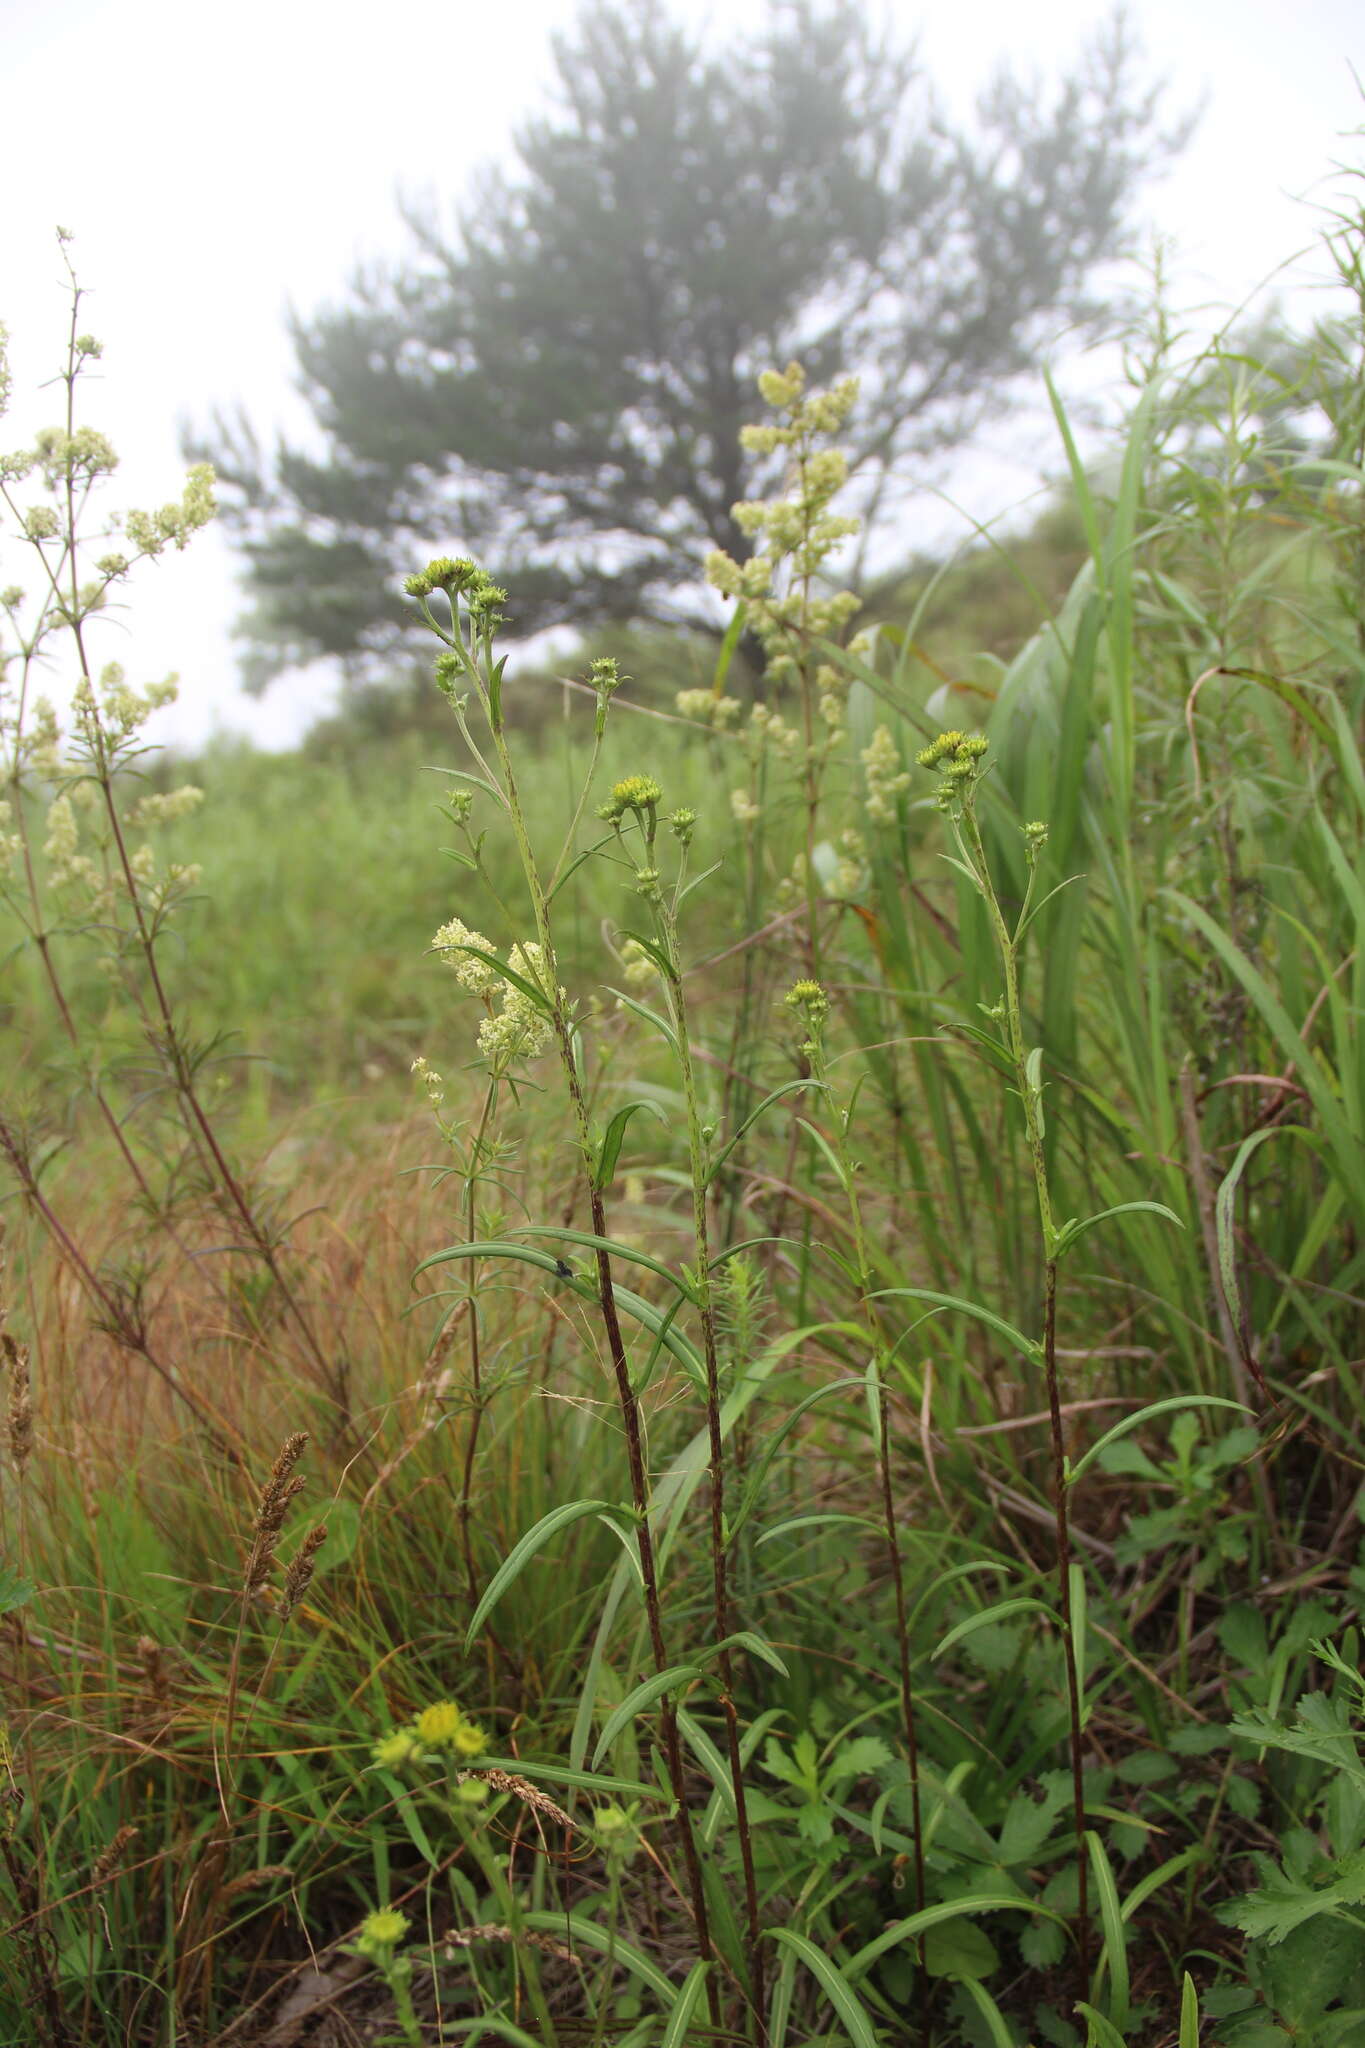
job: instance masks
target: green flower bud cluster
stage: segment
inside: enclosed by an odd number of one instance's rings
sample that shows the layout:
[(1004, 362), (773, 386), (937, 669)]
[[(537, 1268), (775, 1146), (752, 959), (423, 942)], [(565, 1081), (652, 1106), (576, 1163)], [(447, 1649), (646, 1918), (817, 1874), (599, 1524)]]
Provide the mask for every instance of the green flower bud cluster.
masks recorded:
[(655, 811), (662, 798), (662, 787), (651, 775), (637, 774), (618, 781), (613, 787), (608, 801), (598, 807), (597, 816), (610, 824), (618, 824), (630, 813), (644, 815)]
[(355, 1953), (373, 1960), (391, 1959), (394, 1951), (406, 1937), (410, 1926), (409, 1918), (397, 1909), (381, 1909), (370, 1913), (364, 1921), (355, 1944)]
[(507, 599), (507, 591), (493, 583), (487, 572), (467, 557), (457, 558), (442, 557), (431, 560), (424, 569), (405, 578), (402, 586), (406, 594), (421, 602), (438, 590), (448, 595), (452, 605), (461, 602), (473, 620), (490, 629), (504, 622), (499, 608)]
[(785, 1006), (797, 1012), (812, 1026), (824, 1019), (829, 1010), (829, 998), (820, 982), (810, 978), (803, 978), (794, 983), (783, 999)]
[(986, 736), (951, 730), (939, 734), (930, 746), (917, 755), (918, 765), (927, 769), (940, 768), (942, 778), (935, 793), (937, 807), (946, 813), (968, 800), (989, 745)]

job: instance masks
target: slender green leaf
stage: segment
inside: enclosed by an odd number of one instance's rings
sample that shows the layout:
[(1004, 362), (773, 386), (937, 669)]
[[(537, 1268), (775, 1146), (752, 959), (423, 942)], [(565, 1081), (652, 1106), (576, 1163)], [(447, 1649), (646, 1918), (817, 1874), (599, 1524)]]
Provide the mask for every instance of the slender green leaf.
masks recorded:
[(1148, 1213), (1160, 1216), (1183, 1230), (1184, 1225), (1180, 1217), (1166, 1205), (1157, 1201), (1139, 1200), (1115, 1205), (1083, 1219), (1068, 1221), (1059, 1232), (1056, 1247), (1056, 1255), (1059, 1259), (1093, 1228), (1114, 1217), (1140, 1213)]
[(678, 1991), (659, 2048), (684, 2048), (693, 2016), (700, 2000), (711, 1965), (706, 1960), (698, 1960), (692, 1967)]
[(986, 2026), (993, 2048), (1016, 2048), (1015, 2037), (998, 2005), (977, 1978), (967, 1976), (956, 1979), (964, 1993), (976, 2007)]
[(933, 1660), (940, 1658), (952, 1647), (986, 1625), (998, 1622), (1023, 1612), (1040, 1612), (1055, 1621), (1057, 1617), (1053, 1609), (1042, 1601), (1029, 1597), (1019, 1597), (999, 1603), (965, 1619), (950, 1630), (935, 1647), (931, 1654)]
[(709, 1187), (748, 1132), (771, 1106), (793, 1093), (823, 1087), (812, 1077), (796, 1077), (770, 1092), (740, 1123), (733, 1135), (711, 1161), (705, 1176), (705, 1185)]
[(1254, 1413), (1245, 1404), (1223, 1397), (1193, 1394), (1169, 1397), (1145, 1407), (1115, 1424), (1083, 1454), (1079, 1461), (1068, 1472), (1067, 1483), (1072, 1486), (1108, 1446), (1159, 1415), (1182, 1409), (1203, 1407), (1231, 1409), (1246, 1414)]
[(531, 1931), (546, 1933), (610, 1956), (615, 1964), (627, 1970), (658, 1997), (666, 2008), (672, 2008), (678, 1989), (647, 1955), (623, 1936), (614, 1925), (604, 1925), (576, 1912), (536, 1909), (522, 1912), (522, 1924)]
[(667, 1120), (658, 1104), (646, 1097), (629, 1101), (614, 1113), (608, 1125), (593, 1167), (593, 1185), (599, 1191), (605, 1191), (612, 1183), (623, 1142), (630, 1120), (638, 1111), (646, 1110), (667, 1128)]
[(933, 1927), (963, 1915), (977, 1916), (997, 1911), (1024, 1912), (1066, 1926), (1063, 1916), (1016, 1891), (1010, 1894), (989, 1894), (971, 1895), (939, 1903), (891, 1924), (855, 1954), (844, 1966), (844, 1977), (851, 1983), (862, 1977), (881, 1956), (896, 1947), (909, 1942)]
[(594, 1770), (615, 1739), (631, 1721), (666, 1695), (677, 1691), (701, 1678), (703, 1674), (697, 1663), (676, 1664), (654, 1674), (631, 1690), (608, 1717), (601, 1731), (593, 1755)]
[(1121, 2030), (1127, 2025), (1129, 2013), (1129, 1971), (1127, 1953), (1127, 1930), (1121, 1911), (1112, 1868), (1100, 1837), (1094, 1830), (1087, 1830), (1085, 1839), (1097, 1891), (1104, 1942), (1101, 1966), (1107, 1958), (1111, 1988), (1108, 2003), (1108, 2015), (1116, 2029)]
[(1198, 1996), (1191, 1976), (1186, 1972), (1183, 1977), (1181, 2002), (1180, 2027), (1178, 2048), (1199, 2048), (1200, 2021)]
[(551, 1510), (520, 1538), (493, 1576), (479, 1601), (466, 1633), (465, 1648), (469, 1649), (489, 1615), (539, 1550), (563, 1529), (588, 1516), (616, 1517), (628, 1526), (633, 1526), (633, 1515), (619, 1505), (599, 1500), (583, 1500), (563, 1504)]
[(876, 2037), (868, 2014), (843, 1974), (828, 1956), (806, 1937), (788, 1928), (766, 1929), (767, 1936), (794, 1951), (823, 1989), (834, 2011), (856, 2048), (877, 2048)]
[(1037, 1363), (1040, 1357), (1040, 1346), (989, 1308), (960, 1297), (922, 1288), (889, 1288), (877, 1291), (877, 1298), (905, 1298), (923, 1302), (930, 1306), (952, 1310), (975, 1320), (1001, 1337), (1031, 1363)]

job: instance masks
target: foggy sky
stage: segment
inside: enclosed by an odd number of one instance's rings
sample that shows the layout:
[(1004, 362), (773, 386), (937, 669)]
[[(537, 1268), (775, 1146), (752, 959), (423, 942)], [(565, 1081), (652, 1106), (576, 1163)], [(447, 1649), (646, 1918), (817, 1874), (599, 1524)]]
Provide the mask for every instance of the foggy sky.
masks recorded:
[[(279, 425), (298, 434), (308, 417), (294, 391), (284, 313), (341, 295), (355, 263), (404, 251), (395, 191), (456, 198), (479, 163), (505, 155), (517, 120), (543, 107), (552, 72), (548, 34), (574, 14), (559, 0), (389, 12), (348, 0), (241, 0), (229, 10), (188, 9), (182, 0), (0, 0), (7, 87), (0, 249), (0, 318), (9, 327), (16, 396), (0, 444), (12, 447), (56, 413), (57, 393), (32, 391), (62, 363), (67, 312), (53, 225), (74, 230), (73, 256), (89, 294), (82, 322), (106, 344), (98, 378), (86, 386), (86, 420), (109, 434), (123, 459), (107, 502), (152, 506), (180, 491), (179, 427), (241, 398), (265, 441)], [(1237, 304), (1283, 260), (1312, 245), (1315, 223), (1301, 196), (1329, 197), (1332, 159), (1362, 161), (1362, 144), (1346, 139), (1365, 117), (1351, 62), (1365, 72), (1365, 41), (1355, 0), (1309, 0), (1291, 10), (1269, 0), (1133, 0), (1128, 12), (1176, 108), (1209, 101), (1187, 156), (1147, 196), (1147, 217), (1178, 243), (1182, 298)], [(190, 745), (219, 727), (252, 730), (265, 744), (288, 744), (328, 701), (325, 675), (284, 678), (256, 705), (237, 688), (229, 627), (239, 605), (226, 538), (211, 529), (184, 554), (142, 566), (127, 585), (124, 617), (104, 627), (99, 659), (122, 659), (133, 683), (180, 670), (183, 701), (158, 719), (155, 736)], [(1107, 10), (1076, 0), (1049, 0), (1029, 11), (1002, 0), (949, 8), (899, 1), (873, 13), (919, 41), (926, 72), (961, 112), (996, 59), (1060, 69)], [(976, 517), (990, 516), (1035, 484), (1041, 444), (1024, 434), (1012, 458), (965, 462), (952, 481)], [(759, 0), (674, 0), (674, 9), (722, 34), (761, 18)], [(1312, 315), (1310, 261), (1291, 301), (1300, 318)], [(940, 504), (924, 514), (923, 536), (942, 537), (952, 524)], [(4, 581), (33, 579), (7, 551)]]

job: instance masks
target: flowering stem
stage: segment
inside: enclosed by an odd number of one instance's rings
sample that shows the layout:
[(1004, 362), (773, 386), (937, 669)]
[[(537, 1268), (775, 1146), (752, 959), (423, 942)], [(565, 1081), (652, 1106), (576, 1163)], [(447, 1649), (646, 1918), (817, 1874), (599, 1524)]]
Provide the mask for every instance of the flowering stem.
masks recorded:
[[(471, 1492), (484, 1406), (482, 1393), (480, 1343), (477, 1298), (477, 1263), (471, 1263), (468, 1285), (468, 1313), (471, 1403), (458, 1511), (471, 1610), (476, 1607), (481, 1592), (473, 1554), (471, 1520)], [(485, 1139), (499, 1090), (496, 1077), (490, 1079), (478, 1128), (471, 1150), (466, 1188), (466, 1233), (469, 1243), (477, 1240), (477, 1189)]]
[(974, 807), (974, 771), (959, 783), (960, 799), (954, 810), (963, 849), (991, 923), (1004, 974), (1003, 1022), (1024, 1117), (1044, 1248), (1044, 1281), (1042, 1359), (1049, 1407), (1058, 1607), (1067, 1684), (1071, 1778), (1076, 1861), (1078, 1965), (1082, 1999), (1089, 1993), (1090, 1941), (1083, 1762), (1083, 1720), (1071, 1593), (1071, 1554), (1065, 1448), (1056, 1347), (1059, 1234), (1052, 1209), (1041, 1106), (1042, 1087), (1025, 1040), (1018, 974), (1019, 940), (1030, 913), (1038, 853), (1044, 833), (1042, 826), (1026, 827), (1029, 881), (1015, 931), (1008, 927), (993, 884)]
[[(834, 1100), (829, 1081), (823, 1030), (827, 999), (817, 986), (798, 983), (786, 1000), (803, 1013), (810, 1034), (804, 1049), (814, 1080), (830, 1099), (833, 1116), (833, 1144), (853, 1235), (860, 1299), (872, 1345), (878, 1397), (878, 1459), (887, 1560), (892, 1580), (896, 1612), (901, 1716), (910, 1783), (916, 1910), (921, 1913), (927, 1905), (916, 1714), (911, 1668), (903, 1560), (895, 1506), (891, 1453), (889, 1381), (893, 1361), (874, 1288), (871, 1260), (857, 1181), (857, 1167), (849, 1143), (850, 1114)], [(921, 1965), (919, 1988), (927, 2008), (929, 1981), (923, 1971), (923, 1937), (916, 1943)], [(927, 2035), (927, 2009), (922, 2021)]]
[[(495, 619), (471, 614), (469, 643), (463, 637), (456, 589), (451, 589), (453, 631), (435, 619), (425, 599), (433, 588), (446, 586), (428, 576), (409, 579), (408, 590), (422, 602), (424, 619), (451, 652), (443, 660), (475, 689), (488, 727), (498, 771), (496, 784), (510, 823), (531, 900), (543, 971), (542, 985), (570, 1105), (592, 1226), (598, 1300), (624, 1431), (647, 1627), (656, 1673), (669, 1668), (650, 1517), (649, 1488), (639, 1404), (631, 1381), (629, 1360), (620, 1321), (606, 1241), (605, 1202), (594, 1171), (592, 1133), (566, 997), (561, 990), (547, 896), (525, 818), (500, 712), (501, 668), (491, 656)], [(676, 1706), (670, 1694), (659, 1699), (660, 1733), (701, 1960), (714, 1957), (700, 1863), (688, 1805)], [(720, 2006), (713, 1973), (707, 1973), (707, 1997), (713, 2027), (720, 2027)], [(463, 700), (451, 700), (463, 727)], [(463, 573), (462, 565), (436, 565)]]
[[(695, 1283), (705, 1365), (710, 1491), (710, 1538), (713, 1597), (713, 1621), (718, 1645), (729, 1636), (728, 1541), (724, 1512), (725, 1476), (718, 1353), (708, 1231), (706, 1154), (690, 1043), (685, 987), (680, 965), (675, 907), (660, 896), (655, 899), (656, 922), (668, 964), (667, 987), (686, 1107), (693, 1219)], [(746, 1900), (749, 1992), (758, 2044), (767, 2043), (765, 1976), (756, 1874), (744, 1779), (737, 1708), (733, 1696), (733, 1662), (728, 1647), (720, 1647), (716, 1656)]]

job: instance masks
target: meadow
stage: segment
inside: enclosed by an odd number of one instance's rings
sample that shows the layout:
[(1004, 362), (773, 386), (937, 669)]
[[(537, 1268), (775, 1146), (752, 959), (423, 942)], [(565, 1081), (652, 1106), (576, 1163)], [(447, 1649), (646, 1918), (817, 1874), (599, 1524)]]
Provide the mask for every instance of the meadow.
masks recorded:
[(4, 604), (0, 1343), (6, 1419), (0, 1463), (0, 2040), (40, 2044), (594, 2043), (594, 2048), (954, 2048), (1345, 2048), (1365, 2032), (1365, 1679), (1365, 1432), (1365, 215), (1351, 202), (1324, 242), (1350, 305), (1284, 368), (1224, 336), (1194, 348), (1157, 312), (1132, 343), (1123, 438), (1089, 463), (1055, 401), (1066, 494), (1031, 533), (916, 572), (872, 615), (839, 587), (843, 421), (857, 394), (768, 370), (758, 445), (787, 458), (783, 494), (743, 511), (753, 556), (709, 565), (731, 623), (719, 651), (642, 635), (553, 679), (507, 650), (517, 600), (460, 556), (414, 562), (405, 589), (430, 653), (428, 707), (407, 731), (351, 729), (283, 759), (225, 746), (181, 764), (143, 744), (159, 693), (105, 662), (99, 612), (212, 516), (212, 478), (106, 532), (113, 453), (84, 415), (83, 369), (98, 355), (74, 290), (62, 426), (0, 463), (0, 495), (26, 570)]

